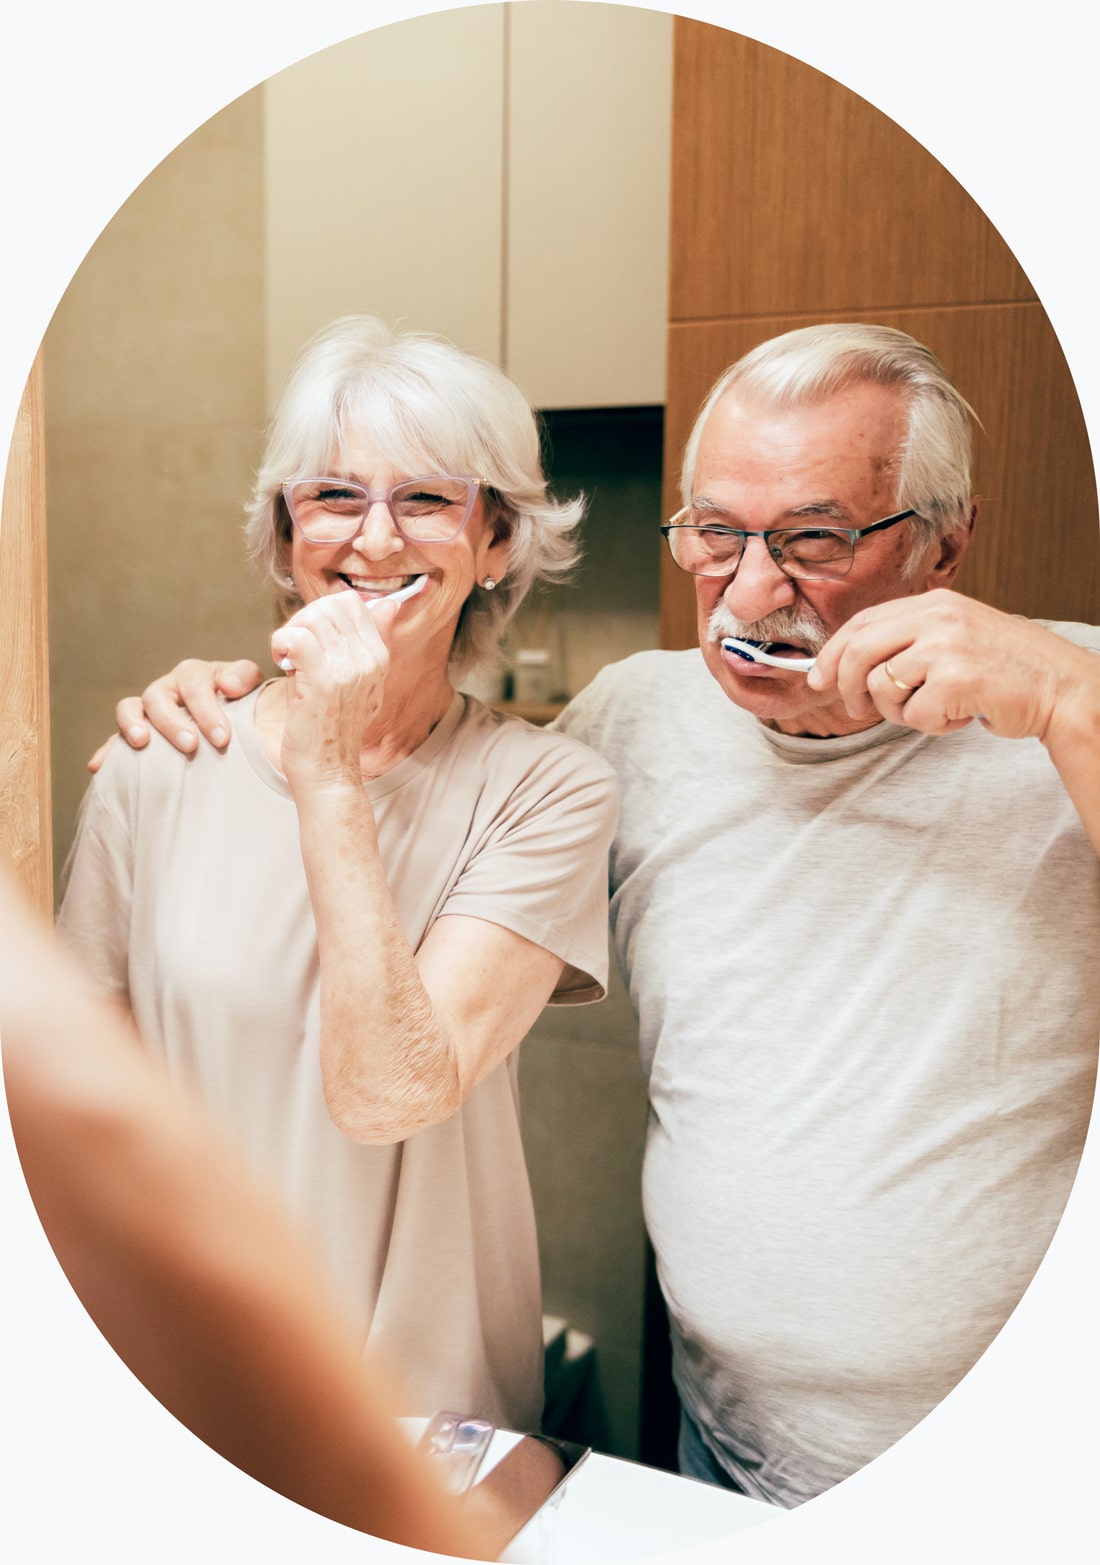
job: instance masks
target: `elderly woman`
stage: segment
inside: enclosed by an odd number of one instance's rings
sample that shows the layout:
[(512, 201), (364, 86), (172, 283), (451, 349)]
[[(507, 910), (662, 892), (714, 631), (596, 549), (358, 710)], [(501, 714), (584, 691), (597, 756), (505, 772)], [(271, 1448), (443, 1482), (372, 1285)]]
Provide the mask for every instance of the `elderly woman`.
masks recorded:
[(224, 710), (234, 742), (185, 759), (159, 737), (144, 751), (114, 745), (88, 793), (71, 859), (59, 929), (105, 991), (123, 999), (172, 1072), (192, 1082), (308, 1225), (367, 1337), (394, 1363), (417, 1414), (446, 1407), (522, 1428), (537, 1425), (542, 1398), (541, 1308), (535, 1233), (517, 1114), (516, 1047), (545, 1004), (599, 1000), (606, 980), (606, 853), (616, 814), (613, 776), (587, 749), (456, 695), (453, 679), (492, 656), (505, 623), (533, 582), (569, 567), (580, 508), (547, 498), (533, 415), (519, 392), (497, 369), (429, 336), (392, 334), (372, 317), (349, 317), (315, 337), (296, 366), (270, 432), (247, 524), (251, 550), (296, 610), (271, 640), (274, 659), (289, 672)]

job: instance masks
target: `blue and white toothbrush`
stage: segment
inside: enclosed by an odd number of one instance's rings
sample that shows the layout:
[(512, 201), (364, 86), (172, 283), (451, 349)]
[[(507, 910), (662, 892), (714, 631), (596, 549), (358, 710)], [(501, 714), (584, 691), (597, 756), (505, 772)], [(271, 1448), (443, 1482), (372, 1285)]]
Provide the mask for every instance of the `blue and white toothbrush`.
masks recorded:
[(767, 642), (759, 644), (732, 637), (722, 639), (722, 648), (749, 661), (763, 664), (777, 668), (808, 672), (815, 667), (816, 658), (776, 657), (764, 649), (775, 643)]

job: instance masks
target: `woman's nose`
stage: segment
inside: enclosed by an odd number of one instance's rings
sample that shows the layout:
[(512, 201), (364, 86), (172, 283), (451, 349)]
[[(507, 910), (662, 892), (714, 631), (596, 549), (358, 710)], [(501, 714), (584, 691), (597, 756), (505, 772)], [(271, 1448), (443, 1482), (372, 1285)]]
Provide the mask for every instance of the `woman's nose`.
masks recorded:
[(369, 557), (378, 558), (401, 551), (405, 543), (398, 531), (386, 500), (379, 499), (369, 502), (363, 516), (363, 526), (351, 544), (357, 551)]
[(797, 594), (797, 584), (782, 571), (769, 552), (766, 542), (761, 538), (750, 535), (747, 539), (736, 571), (722, 592), (722, 599), (732, 615), (746, 622), (758, 620), (778, 608), (792, 605)]

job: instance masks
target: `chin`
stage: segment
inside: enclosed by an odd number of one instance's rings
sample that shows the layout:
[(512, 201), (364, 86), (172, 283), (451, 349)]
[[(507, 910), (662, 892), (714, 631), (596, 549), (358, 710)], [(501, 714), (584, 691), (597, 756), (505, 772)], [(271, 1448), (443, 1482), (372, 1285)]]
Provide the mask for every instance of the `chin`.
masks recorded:
[(730, 701), (761, 720), (782, 720), (800, 717), (807, 709), (809, 693), (803, 677), (757, 672), (742, 675), (727, 663), (716, 644), (706, 660), (710, 671)]

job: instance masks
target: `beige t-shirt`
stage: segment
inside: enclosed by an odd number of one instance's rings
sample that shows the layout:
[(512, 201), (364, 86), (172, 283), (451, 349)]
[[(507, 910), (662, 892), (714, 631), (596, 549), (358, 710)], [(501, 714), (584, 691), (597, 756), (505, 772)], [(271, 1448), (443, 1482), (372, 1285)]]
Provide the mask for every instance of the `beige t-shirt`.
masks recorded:
[[(409, 1414), (453, 1408), (518, 1428), (536, 1427), (543, 1397), (540, 1287), (533, 1216), (519, 1128), (515, 1054), (478, 1084), (456, 1115), (394, 1146), (360, 1146), (335, 1130), (323, 1102), (318, 1053), (319, 999), (316, 939), (290, 787), (263, 754), (254, 728), (255, 695), (226, 708), (236, 736), (226, 752), (183, 757), (158, 738), (142, 753), (117, 744), (87, 793), (58, 927), (102, 991), (125, 998), (152, 1052), (163, 1055), (173, 1076), (191, 1084), (309, 1228), (365, 1332), (401, 1378)], [(607, 852), (618, 798), (608, 765), (573, 741), (492, 712), (470, 698), (458, 697), (420, 749), (367, 787), (399, 919), (414, 951), (438, 916), (459, 913), (500, 924), (551, 950), (567, 963), (554, 998), (558, 1004), (602, 999), (607, 971)]]

